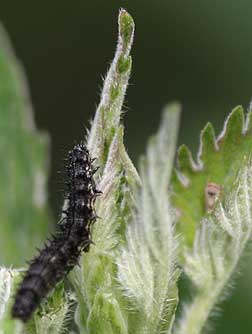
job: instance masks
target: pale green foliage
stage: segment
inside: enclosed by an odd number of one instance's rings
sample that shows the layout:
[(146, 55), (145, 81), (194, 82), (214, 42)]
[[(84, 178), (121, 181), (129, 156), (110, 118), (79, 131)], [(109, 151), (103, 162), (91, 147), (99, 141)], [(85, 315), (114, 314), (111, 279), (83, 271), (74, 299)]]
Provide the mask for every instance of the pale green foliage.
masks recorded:
[(238, 263), (248, 241), (251, 237), (252, 223), (251, 217), (252, 213), (251, 202), (252, 204), (252, 163), (250, 158), (247, 162), (245, 158), (242, 167), (233, 190), (226, 200), (224, 206), (220, 201), (212, 214), (202, 220), (195, 237), (193, 249), (185, 252), (185, 259), (184, 270), (196, 288), (196, 293), (191, 302), (184, 307), (184, 313), (175, 334), (200, 334), (208, 318), (216, 303), (220, 301), (232, 275), (236, 272)]
[(13, 301), (11, 297), (14, 293), (15, 287), (22, 277), (22, 270), (9, 269), (5, 268), (0, 268), (0, 334), (57, 334), (64, 333), (66, 328), (67, 322), (69, 319), (69, 308), (71, 305), (71, 296), (65, 292), (62, 284), (59, 284), (52, 295), (48, 297), (46, 301), (41, 306), (39, 310), (28, 324), (24, 325), (21, 321), (15, 320), (15, 321), (11, 318), (10, 311)]
[[(120, 203), (118, 197), (123, 186), (122, 177), (121, 164), (119, 158), (119, 142), (122, 138), (117, 133), (111, 144), (106, 165), (99, 184), (100, 188), (103, 192), (102, 199), (97, 204), (97, 214), (101, 216), (93, 230), (92, 236), (95, 243), (88, 254), (84, 254), (81, 261), (81, 267), (76, 269), (71, 277), (77, 292), (77, 298), (79, 301), (76, 317), (77, 322), (80, 328), (85, 329), (88, 334), (92, 329), (98, 333), (105, 328), (107, 333), (126, 333), (126, 328), (115, 291), (116, 287), (114, 280), (115, 270), (114, 266), (116, 255), (116, 249), (120, 240), (120, 231), (123, 215), (119, 213), (125, 209), (125, 203)], [(113, 317), (115, 321), (111, 321)]]
[[(140, 177), (129, 157), (123, 143), (122, 107), (131, 69), (131, 58), (130, 54), (134, 33), (134, 23), (132, 18), (123, 8), (119, 14), (119, 35), (115, 56), (105, 79), (100, 102), (86, 140), (91, 156), (96, 158), (100, 168), (96, 176), (97, 188), (103, 192), (96, 202), (96, 211), (99, 218), (92, 228), (92, 238), (94, 242), (88, 253), (83, 254), (79, 265), (69, 275), (74, 291), (74, 295), (65, 292), (64, 283), (60, 283), (41, 305), (27, 325), (11, 318), (10, 309), (13, 301), (11, 297), (20, 278), (19, 270), (0, 268), (0, 334), (61, 334), (69, 330), (67, 322), (75, 319), (80, 334), (201, 334), (214, 307), (220, 300), (238, 264), (246, 245), (251, 238), (252, 216), (251, 206), (252, 198), (252, 160), (244, 156), (249, 155), (251, 145), (252, 111), (248, 114), (245, 123), (243, 110), (237, 107), (230, 115), (221, 136), (216, 141), (213, 128), (209, 123), (201, 132), (201, 147), (197, 163), (193, 163), (190, 151), (183, 145), (178, 152), (179, 171), (172, 173), (179, 119), (180, 106), (175, 103), (165, 107), (158, 133), (149, 140), (146, 155), (140, 162)], [(44, 231), (48, 215), (45, 198), (45, 138), (36, 133), (25, 95), (21, 89), (23, 85), (12, 54), (3, 47), (0, 51), (0, 72), (4, 79), (0, 81), (0, 111), (5, 130), (1, 132), (0, 151), (7, 163), (0, 166), (0, 178), (3, 182), (0, 193), (0, 208), (3, 232), (1, 246), (9, 259), (18, 240), (27, 245), (21, 254), (26, 253), (30, 246), (26, 236), (37, 242), (37, 231)], [(180, 319), (175, 319), (178, 297), (177, 280), (182, 269), (195, 287), (195, 293), (191, 301), (185, 305)], [(211, 213), (206, 212), (204, 190), (207, 182), (215, 182), (223, 186), (223, 192)], [(9, 235), (13, 236), (17, 221), (23, 232), (10, 240)], [(24, 198), (23, 191), (28, 187), (33, 190)], [(5, 199), (7, 182), (12, 190)], [(178, 237), (177, 220), (181, 223)], [(0, 46), (7, 44), (0, 37)], [(234, 184), (239, 169), (239, 174)]]
[(9, 312), (11, 305), (11, 296), (13, 293), (14, 282), (19, 274), (19, 270), (13, 270), (5, 268), (0, 268), (0, 334), (11, 333), (20, 334), (24, 334), (24, 326), (20, 323), (12, 321), (10, 317)]
[(120, 123), (122, 105), (127, 87), (131, 69), (132, 60), (129, 54), (131, 49), (134, 33), (134, 22), (130, 15), (125, 10), (121, 9), (119, 15), (118, 21), (119, 29), (117, 47), (114, 58), (106, 77), (101, 95), (101, 100), (95, 115), (90, 132), (87, 139), (87, 145), (90, 151), (98, 160), (100, 164), (104, 167), (108, 152), (109, 147), (112, 141), (115, 131), (117, 131)]
[(96, 157), (101, 165), (99, 174), (97, 178), (97, 188), (103, 192), (101, 199), (97, 199), (96, 212), (101, 217), (93, 227), (92, 236), (96, 246), (90, 248), (89, 254), (84, 254), (81, 261), (81, 266), (74, 271), (71, 278), (77, 293), (78, 306), (76, 313), (76, 321), (82, 331), (89, 333), (93, 332), (119, 333), (127, 333), (127, 325), (120, 294), (115, 280), (116, 272), (116, 259), (118, 255), (118, 247), (124, 238), (125, 225), (130, 219), (130, 212), (129, 207), (133, 205), (132, 192), (133, 186), (140, 182), (139, 177), (124, 148), (123, 141), (123, 128), (120, 124), (122, 103), (128, 82), (131, 66), (131, 59), (129, 54), (133, 39), (134, 23), (131, 17), (124, 9), (119, 12), (119, 33), (117, 49), (112, 63), (105, 80), (100, 103), (97, 111), (87, 140), (88, 146), (92, 156)]
[[(169, 214), (168, 187), (176, 141), (178, 118), (177, 105), (171, 107), (172, 111), (166, 112), (158, 134), (150, 143), (147, 154), (147, 161), (142, 166), (142, 187), (139, 177), (126, 152), (123, 143), (123, 130), (120, 124), (121, 108), (124, 94), (129, 76), (129, 68), (125, 68), (126, 72), (118, 72), (118, 60), (123, 59), (127, 62), (130, 47), (124, 48), (123, 19), (133, 24), (132, 20), (125, 11), (121, 11), (119, 17), (119, 39), (116, 54), (104, 83), (101, 101), (94, 119), (88, 141), (90, 151), (96, 153), (104, 164), (101, 169), (98, 187), (103, 193), (96, 206), (97, 214), (101, 217), (94, 226), (92, 235), (95, 245), (90, 251), (82, 257), (81, 268), (77, 268), (71, 277), (76, 290), (79, 302), (76, 314), (76, 321), (80, 328), (88, 333), (96, 332), (117, 333), (152, 333), (155, 329), (160, 333), (171, 327), (177, 302), (177, 290), (176, 286), (177, 272), (175, 265), (175, 257), (176, 243), (174, 236), (173, 216)], [(142, 216), (141, 221), (143, 232), (146, 225), (146, 236), (142, 238), (138, 230), (139, 240), (130, 237), (137, 227), (136, 221), (128, 231), (126, 239), (127, 247), (122, 251), (121, 246), (124, 241), (126, 228), (136, 215)], [(131, 260), (136, 262), (135, 270), (136, 280), (130, 280), (131, 272), (127, 271), (131, 265)], [(149, 284), (153, 285), (153, 296), (148, 296), (149, 308), (144, 294), (149, 292)], [(129, 301), (125, 296), (130, 289), (135, 298)], [(127, 253), (132, 247), (136, 247), (135, 254), (128, 257)], [(129, 316), (128, 307), (138, 313), (136, 316)], [(117, 95), (112, 94), (113, 87), (120, 87)], [(155, 258), (151, 261), (150, 256), (155, 250)], [(154, 217), (155, 210), (159, 212), (158, 216)], [(163, 235), (160, 248), (160, 234)], [(154, 275), (154, 267), (159, 268)], [(151, 207), (154, 196), (155, 205)], [(135, 29), (129, 28), (132, 34)], [(127, 39), (132, 43), (132, 37)], [(141, 210), (135, 211), (135, 206)], [(147, 270), (143, 276), (142, 270)], [(150, 191), (152, 196), (147, 197)], [(143, 278), (139, 281), (137, 277)], [(145, 312), (141, 314), (144, 308)]]
[(238, 172), (241, 167), (244, 156), (251, 154), (252, 140), (252, 110), (246, 114), (241, 106), (236, 106), (228, 116), (226, 120), (220, 135), (216, 137), (214, 128), (212, 124), (208, 122), (201, 132), (200, 137), (200, 143), (196, 161), (193, 160), (191, 152), (185, 145), (181, 145), (178, 150), (177, 159), (177, 168), (173, 175), (171, 184), (173, 189), (172, 204), (180, 210), (179, 229), (184, 238), (182, 242), (191, 248), (195, 235), (195, 231), (199, 223), (206, 213), (205, 198), (205, 188), (208, 183), (214, 183), (220, 185), (223, 190), (222, 197), (224, 200), (226, 196), (231, 191)]
[[(181, 250), (181, 259), (184, 269), (191, 281), (197, 287), (196, 292), (191, 302), (184, 307), (184, 313), (177, 328), (179, 334), (201, 333), (209, 316), (218, 302), (220, 302), (226, 290), (233, 272), (237, 270), (237, 266), (242, 255), (245, 245), (251, 238), (251, 215), (250, 204), (252, 199), (251, 186), (251, 160), (245, 156), (250, 156), (252, 139), (251, 132), (251, 110), (245, 115), (243, 108), (239, 106), (234, 109), (227, 118), (221, 133), (216, 139), (213, 127), (209, 122), (202, 131), (200, 138), (200, 146), (196, 164), (193, 160), (189, 149), (183, 145), (178, 149), (178, 168), (173, 175), (172, 183), (173, 189), (173, 203), (179, 211), (179, 230), (182, 235)], [(212, 182), (220, 189), (214, 209), (212, 213), (207, 213), (206, 200), (206, 189)]]
[[(44, 134), (39, 133), (36, 129), (33, 118), (33, 115), (26, 82), (22, 69), (13, 52), (8, 39), (1, 25), (0, 27), (0, 156), (2, 157), (0, 167), (0, 259), (0, 265), (13, 265), (22, 266), (26, 258), (30, 257), (34, 253), (35, 247), (40, 245), (41, 242), (45, 237), (49, 224), (50, 219), (47, 208), (47, 191), (46, 187), (48, 164), (48, 137)], [(27, 242), (27, 234), (29, 237), (29, 242)]]
[(57, 286), (52, 294), (48, 296), (44, 303), (42, 303), (40, 307), (38, 312), (34, 314), (32, 320), (28, 323), (26, 327), (29, 334), (40, 334), (44, 333), (51, 334), (58, 334), (67, 333), (68, 329), (67, 328), (68, 322), (71, 321), (73, 311), (69, 310), (73, 303), (73, 297), (71, 294), (64, 292), (64, 285), (61, 283), (57, 285)]
[(176, 254), (177, 242), (174, 227), (174, 215), (170, 207), (168, 199), (168, 189), (174, 156), (179, 113), (178, 105), (171, 105), (165, 110), (158, 134), (149, 141), (146, 158), (142, 159), (140, 170), (142, 185), (137, 193), (136, 200), (136, 207), (133, 223), (128, 226), (127, 233), (127, 245), (123, 248), (122, 253), (117, 262), (119, 267), (118, 280), (124, 295), (128, 298), (130, 310), (134, 313), (129, 322), (129, 333), (170, 333), (178, 300), (177, 285), (178, 271), (176, 267)]

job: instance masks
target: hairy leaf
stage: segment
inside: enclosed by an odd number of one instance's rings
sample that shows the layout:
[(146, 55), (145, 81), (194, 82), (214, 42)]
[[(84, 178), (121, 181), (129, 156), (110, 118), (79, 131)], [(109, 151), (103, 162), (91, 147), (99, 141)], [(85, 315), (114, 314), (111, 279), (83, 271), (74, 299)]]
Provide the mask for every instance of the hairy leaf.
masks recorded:
[(131, 66), (131, 58), (129, 54), (133, 39), (134, 23), (130, 15), (124, 10), (120, 10), (118, 21), (119, 25), (119, 32), (118, 43), (114, 59), (111, 65), (105, 80), (100, 102), (87, 140), (88, 146), (92, 156), (98, 158), (101, 165), (97, 179), (98, 189), (102, 191), (101, 200), (97, 199), (96, 211), (100, 218), (93, 227), (92, 236), (95, 246), (90, 248), (90, 252), (82, 257), (81, 266), (70, 276), (77, 294), (78, 305), (75, 318), (79, 328), (83, 329), (88, 333), (97, 332), (105, 332), (109, 334), (127, 333), (126, 315), (123, 304), (115, 279), (117, 269), (115, 264), (118, 253), (118, 247), (125, 237), (126, 224), (130, 219), (130, 204), (133, 200), (131, 190), (140, 180), (136, 170), (126, 152), (123, 142), (123, 127), (120, 125), (123, 101), (129, 78)]
[(196, 288), (196, 292), (190, 303), (184, 306), (184, 311), (176, 331), (177, 334), (200, 334), (205, 326), (207, 320), (211, 314), (215, 305), (220, 301), (224, 293), (233, 274), (237, 271), (237, 267), (246, 245), (251, 238), (252, 224), (252, 164), (251, 158), (240, 163), (244, 164), (241, 170), (230, 194), (226, 198), (223, 205), (219, 200), (213, 213), (207, 217), (201, 220), (200, 224), (197, 229), (193, 246), (193, 250), (186, 250), (185, 257), (184, 270)]
[(11, 48), (7, 37), (2, 27), (0, 27), (0, 154), (2, 158), (0, 166), (0, 185), (0, 263), (10, 265), (23, 265), (25, 259), (31, 256), (34, 252), (35, 246), (38, 246), (45, 236), (50, 219), (47, 206), (47, 193), (46, 188), (47, 184), (48, 162), (48, 137), (44, 134), (38, 133), (35, 126), (25, 78), (21, 67), (15, 57)]
[(129, 303), (129, 308), (132, 314), (129, 320), (129, 333), (170, 333), (172, 327), (178, 300), (177, 282), (178, 272), (176, 265), (176, 252), (177, 242), (174, 230), (174, 215), (168, 201), (168, 188), (175, 149), (179, 110), (177, 104), (168, 107), (163, 116), (159, 131), (155, 137), (151, 138), (147, 150), (146, 158), (142, 159), (140, 176), (142, 180), (142, 186), (139, 190), (136, 199), (136, 206), (133, 224), (129, 225), (127, 231), (127, 245), (123, 248), (122, 253), (117, 262), (119, 267), (118, 280)]
[(193, 161), (190, 151), (184, 144), (178, 149), (177, 162), (177, 170), (173, 173), (172, 183), (173, 193), (172, 202), (178, 210), (180, 215), (180, 221), (179, 228), (185, 240), (186, 245), (192, 246), (197, 226), (203, 217), (207, 215), (209, 210), (206, 200), (206, 192), (209, 186), (213, 188), (213, 192), (219, 189), (219, 194), (215, 197), (224, 200), (231, 190), (244, 157), (251, 154), (252, 140), (251, 111), (246, 115), (246, 121), (242, 107), (236, 107), (227, 118), (222, 133), (216, 138), (213, 126), (209, 122), (201, 132), (200, 141), (200, 146), (197, 159), (197, 163)]

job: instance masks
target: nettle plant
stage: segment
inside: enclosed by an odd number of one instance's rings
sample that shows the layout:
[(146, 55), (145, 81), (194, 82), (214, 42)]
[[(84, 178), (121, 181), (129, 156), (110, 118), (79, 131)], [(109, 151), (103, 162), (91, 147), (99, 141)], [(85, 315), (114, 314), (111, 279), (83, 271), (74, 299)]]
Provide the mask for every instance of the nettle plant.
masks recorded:
[[(85, 142), (92, 156), (96, 158), (100, 168), (96, 175), (96, 184), (103, 194), (96, 200), (96, 211), (100, 218), (92, 227), (92, 238), (95, 244), (82, 256), (79, 264), (67, 277), (69, 283), (61, 281), (42, 303), (27, 323), (12, 319), (10, 311), (17, 285), (22, 278), (24, 270), (3, 266), (12, 264), (16, 266), (24, 265), (23, 259), (30, 259), (34, 253), (34, 248), (44, 240), (52, 219), (48, 209), (46, 190), (48, 166), (48, 136), (38, 133), (35, 127), (22, 70), (14, 57), (6, 35), (2, 28), (0, 39), (0, 114), (1, 118), (0, 149), (2, 160), (0, 166), (0, 212), (1, 216), (0, 233), (0, 333), (54, 334), (58, 333), (121, 334), (149, 333), (198, 334), (204, 331), (209, 318), (216, 305), (220, 302), (247, 244), (251, 238), (252, 216), (251, 204), (252, 196), (252, 163), (250, 155), (252, 144), (252, 111), (245, 116), (242, 107), (235, 108), (227, 118), (222, 132), (216, 139), (213, 127), (210, 123), (201, 131), (199, 153), (195, 163), (190, 152), (184, 144), (177, 150), (177, 167), (173, 168), (180, 111), (180, 106), (175, 103), (165, 107), (157, 134), (149, 140), (145, 156), (140, 159), (139, 170), (135, 168), (126, 151), (123, 141), (122, 106), (131, 70), (131, 58), (130, 53), (134, 32), (134, 21), (124, 9), (119, 12), (119, 36), (115, 56), (105, 79), (100, 102)], [(183, 271), (193, 287), (192, 298), (186, 302), (178, 299), (178, 281)], [(177, 313), (178, 302), (181, 306), (181, 312)]]

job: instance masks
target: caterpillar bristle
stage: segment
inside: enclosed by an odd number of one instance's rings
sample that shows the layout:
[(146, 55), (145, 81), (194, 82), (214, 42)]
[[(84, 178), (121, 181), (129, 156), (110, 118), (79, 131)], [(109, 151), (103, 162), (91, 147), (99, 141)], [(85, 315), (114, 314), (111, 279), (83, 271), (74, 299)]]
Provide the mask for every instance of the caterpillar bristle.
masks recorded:
[(97, 159), (91, 159), (88, 151), (83, 142), (74, 146), (68, 153), (67, 163), (65, 167), (68, 180), (64, 182), (67, 187), (67, 193), (63, 196), (68, 206), (63, 208), (62, 213), (63, 216), (57, 225), (56, 233), (47, 240), (42, 250), (37, 248), (39, 255), (29, 262), (29, 268), (25, 274), (22, 282), (17, 291), (12, 311), (12, 317), (20, 319), (25, 322), (29, 319), (42, 300), (55, 286), (59, 282), (79, 263), (79, 259), (82, 252), (88, 252), (91, 244), (94, 244), (91, 238), (90, 228), (95, 222), (97, 218), (93, 205), (97, 196), (101, 195), (100, 191), (96, 189), (96, 185), (93, 176), (98, 169), (91, 164)]

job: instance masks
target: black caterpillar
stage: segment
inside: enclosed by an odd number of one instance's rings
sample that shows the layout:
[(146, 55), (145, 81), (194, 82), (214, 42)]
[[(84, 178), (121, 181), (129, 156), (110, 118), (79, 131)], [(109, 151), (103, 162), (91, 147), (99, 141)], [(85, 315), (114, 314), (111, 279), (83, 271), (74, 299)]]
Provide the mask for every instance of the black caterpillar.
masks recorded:
[(12, 311), (12, 317), (22, 319), (24, 322), (28, 320), (41, 301), (57, 283), (63, 279), (73, 268), (78, 262), (81, 252), (83, 251), (87, 252), (91, 243), (90, 232), (90, 227), (96, 220), (96, 215), (93, 207), (96, 198), (101, 192), (97, 190), (93, 177), (97, 169), (92, 166), (94, 159), (91, 159), (88, 151), (85, 145), (82, 143), (77, 145), (68, 153), (68, 164), (66, 167), (69, 180), (67, 184), (68, 188), (67, 199), (68, 202), (67, 209), (63, 211), (63, 217), (61, 221), (57, 226), (57, 232), (40, 252), (38, 256), (30, 262), (30, 266), (24, 277), (22, 282), (16, 294)]

